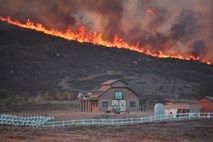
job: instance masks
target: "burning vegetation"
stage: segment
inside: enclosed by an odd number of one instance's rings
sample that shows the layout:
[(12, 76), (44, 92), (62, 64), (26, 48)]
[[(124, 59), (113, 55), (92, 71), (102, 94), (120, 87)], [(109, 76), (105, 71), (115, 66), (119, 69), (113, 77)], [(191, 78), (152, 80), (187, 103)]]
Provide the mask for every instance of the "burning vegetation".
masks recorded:
[(29, 20), (24, 24), (17, 21), (12, 21), (9, 16), (6, 18), (0, 17), (0, 20), (8, 22), (10, 24), (18, 26), (24, 28), (31, 29), (37, 31), (42, 32), (46, 34), (62, 38), (69, 40), (75, 40), (79, 42), (87, 42), (92, 43), (97, 45), (101, 45), (112, 48), (122, 48), (138, 52), (148, 55), (161, 58), (175, 58), (183, 60), (192, 60), (199, 61), (203, 63), (211, 64), (211, 61), (208, 61), (199, 57), (199, 56), (190, 55), (186, 56), (180, 55), (178, 54), (174, 55), (164, 54), (162, 50), (158, 50), (156, 53), (148, 49), (144, 49), (144, 48), (139, 46), (138, 44), (134, 45), (130, 45), (129, 43), (125, 41), (116, 34), (115, 34), (113, 39), (112, 41), (104, 40), (102, 35), (103, 34), (94, 32), (91, 34), (88, 33), (86, 28), (84, 26), (80, 26), (78, 27), (78, 31), (79, 32), (75, 33), (70, 29), (65, 30), (67, 31), (61, 31), (50, 29), (45, 28), (42, 24), (36, 23), (38, 24), (35, 24)]
[(60, 1), (54, 0), (49, 3), (41, 0), (36, 1), (28, 0), (23, 0), (19, 1), (12, 0), (0, 2), (0, 20), (17, 26), (42, 32), (49, 35), (55, 36), (69, 40), (75, 40), (79, 42), (87, 42), (108, 47), (123, 48), (142, 53), (152, 56), (162, 58), (175, 58), (183, 60), (193, 60), (208, 64), (212, 64), (213, 59), (212, 56), (213, 51), (212, 44), (211, 26), (213, 22), (211, 19), (213, 9), (212, 8), (213, 2), (210, 0), (206, 0), (205, 2), (197, 0), (191, 0), (187, 1), (181, 0), (179, 2), (166, 0), (161, 1), (147, 0), (126, 0), (122, 1), (118, 0), (102, 0), (95, 2), (84, 0), (79, 1), (75, 0), (70, 1), (66, 0)]

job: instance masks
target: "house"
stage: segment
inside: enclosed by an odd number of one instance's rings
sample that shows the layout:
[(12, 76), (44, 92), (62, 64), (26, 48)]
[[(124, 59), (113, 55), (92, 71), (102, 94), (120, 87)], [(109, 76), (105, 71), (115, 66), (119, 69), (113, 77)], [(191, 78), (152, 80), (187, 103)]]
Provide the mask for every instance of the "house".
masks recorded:
[(139, 100), (139, 96), (127, 86), (128, 84), (123, 81), (119, 80), (109, 80), (101, 84), (99, 89), (92, 91), (88, 93), (88, 97), (81, 99), (81, 112), (105, 112), (110, 108), (119, 112), (124, 112), (129, 111), (127, 112), (135, 111), (139, 111), (139, 104), (140, 106)]
[(200, 112), (213, 112), (213, 96), (206, 96), (202, 98), (197, 101), (197, 103), (200, 107)]
[(172, 115), (176, 116), (178, 112), (179, 113), (195, 113), (200, 112), (200, 108), (199, 106), (195, 104), (183, 103), (169, 103), (165, 105), (165, 115), (168, 116), (172, 114)]

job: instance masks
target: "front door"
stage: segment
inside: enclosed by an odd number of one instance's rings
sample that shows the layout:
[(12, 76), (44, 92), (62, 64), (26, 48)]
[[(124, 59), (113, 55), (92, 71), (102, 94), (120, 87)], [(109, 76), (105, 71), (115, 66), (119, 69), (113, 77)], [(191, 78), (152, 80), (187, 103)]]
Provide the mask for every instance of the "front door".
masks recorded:
[(98, 112), (98, 101), (94, 100), (96, 101), (91, 101), (91, 111), (94, 112)]

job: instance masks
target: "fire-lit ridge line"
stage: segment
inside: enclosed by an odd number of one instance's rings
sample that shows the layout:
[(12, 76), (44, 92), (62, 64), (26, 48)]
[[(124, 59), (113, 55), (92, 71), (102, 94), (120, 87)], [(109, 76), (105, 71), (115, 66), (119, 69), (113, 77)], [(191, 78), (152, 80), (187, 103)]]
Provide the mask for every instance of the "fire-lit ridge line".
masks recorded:
[(46, 28), (41, 24), (37, 23), (35, 24), (28, 19), (26, 23), (26, 24), (21, 23), (18, 21), (12, 21), (10, 17), (4, 18), (0, 16), (0, 20), (19, 27), (33, 30), (37, 31), (50, 35), (58, 37), (69, 40), (75, 40), (81, 43), (83, 42), (87, 42), (98, 45), (102, 45), (111, 48), (122, 48), (138, 52), (155, 57), (162, 58), (174, 58), (184, 60), (190, 60), (199, 61), (203, 63), (210, 64), (212, 64), (212, 62), (200, 58), (199, 56), (197, 57), (190, 55), (187, 57), (177, 54), (178, 55), (169, 55), (162, 52), (164, 51), (160, 50), (159, 49), (158, 53), (154, 53), (149, 50), (145, 50), (144, 48), (138, 46), (138, 44), (134, 45), (130, 45), (116, 34), (114, 36), (113, 41), (104, 40), (101, 33), (99, 33), (93, 32), (92, 34), (88, 34), (87, 29), (83, 26), (79, 26), (78, 31), (78, 33), (74, 33), (71, 29), (68, 29), (65, 31), (64, 32), (52, 29), (48, 29)]

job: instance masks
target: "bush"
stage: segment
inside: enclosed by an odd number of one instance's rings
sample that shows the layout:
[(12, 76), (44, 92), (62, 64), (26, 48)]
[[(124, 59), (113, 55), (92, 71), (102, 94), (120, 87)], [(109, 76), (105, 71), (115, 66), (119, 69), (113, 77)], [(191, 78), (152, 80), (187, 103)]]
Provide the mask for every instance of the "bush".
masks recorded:
[(71, 93), (66, 91), (66, 92), (63, 93), (62, 96), (64, 100), (74, 100), (78, 97), (77, 96)]

